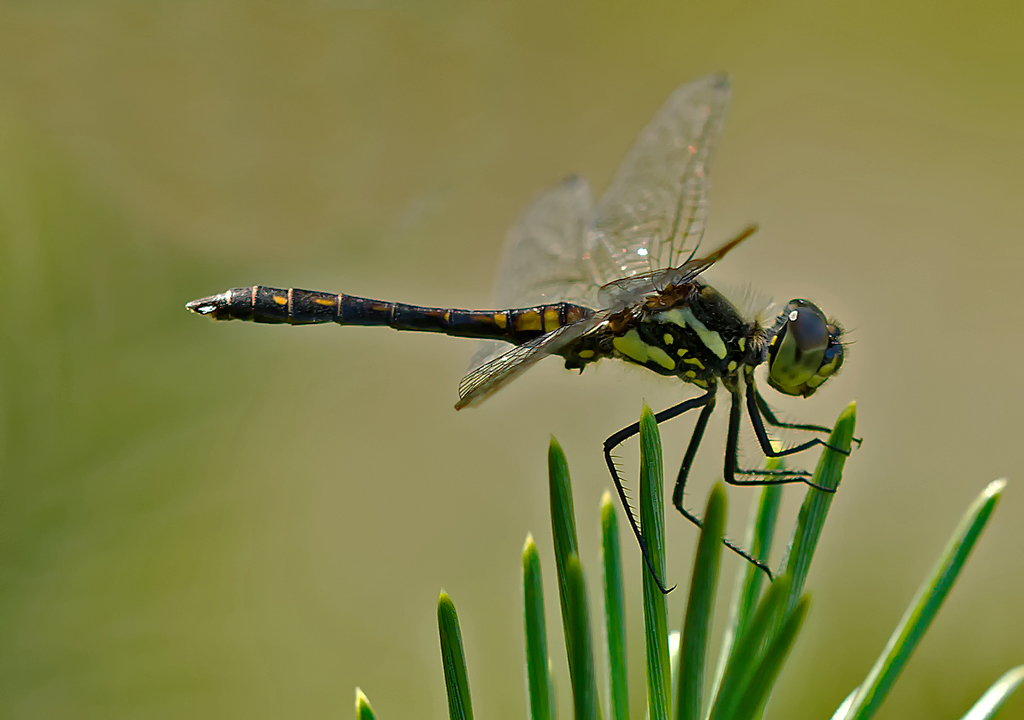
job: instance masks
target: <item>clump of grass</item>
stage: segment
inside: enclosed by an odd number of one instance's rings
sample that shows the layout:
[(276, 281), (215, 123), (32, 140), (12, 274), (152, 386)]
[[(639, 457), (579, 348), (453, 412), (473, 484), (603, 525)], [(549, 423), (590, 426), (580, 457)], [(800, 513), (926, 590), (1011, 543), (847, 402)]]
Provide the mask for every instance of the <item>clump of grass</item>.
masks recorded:
[[(780, 576), (766, 587), (763, 573), (747, 563), (736, 574), (727, 626), (720, 643), (715, 673), (705, 695), (711, 619), (715, 605), (727, 508), (726, 488), (719, 482), (710, 493), (694, 561), (687, 605), (680, 631), (669, 632), (666, 599), (645, 567), (643, 575), (643, 604), (646, 644), (647, 716), (654, 720), (759, 720), (765, 714), (772, 689), (797, 638), (810, 603), (803, 587), (833, 495), (810, 489), (792, 531)], [(1005, 480), (991, 482), (965, 513), (930, 575), (925, 579), (875, 665), (832, 716), (832, 720), (866, 720), (874, 716), (951, 589), (1000, 498)], [(554, 557), (575, 719), (602, 719), (590, 609), (579, 551), (567, 460), (554, 438), (549, 449), (549, 481)], [(608, 667), (606, 709), (612, 720), (629, 720), (631, 703), (628, 695), (623, 579), (618, 525), (612, 496), (606, 492), (601, 504), (602, 554), (605, 655)], [(548, 657), (540, 555), (531, 535), (527, 537), (522, 560), (527, 684), (531, 720), (548, 720), (555, 715)], [(652, 413), (645, 405), (640, 422), (641, 467), (639, 493), (641, 525), (654, 568), (665, 577), (663, 478), (660, 435)], [(438, 623), (449, 710), (451, 720), (472, 720), (469, 682), (456, 610), (451, 598), (442, 591), (438, 605)], [(766, 561), (774, 538), (781, 489), (765, 486), (746, 529), (745, 543), (755, 557)], [(988, 720), (1024, 679), (1024, 664), (1005, 673), (964, 716), (962, 720)], [(812, 482), (830, 488), (839, 487), (845, 454), (825, 449)], [(852, 404), (839, 416), (828, 445), (849, 450), (854, 431), (855, 409)], [(356, 689), (356, 719), (375, 718), (365, 694)]]

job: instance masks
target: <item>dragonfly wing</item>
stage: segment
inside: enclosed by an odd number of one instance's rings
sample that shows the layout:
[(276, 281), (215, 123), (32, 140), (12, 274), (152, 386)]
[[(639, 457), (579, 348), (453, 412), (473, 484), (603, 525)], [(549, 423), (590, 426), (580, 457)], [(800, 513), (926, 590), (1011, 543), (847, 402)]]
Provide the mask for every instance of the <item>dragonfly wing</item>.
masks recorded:
[(599, 285), (587, 264), (585, 241), (585, 230), (593, 209), (593, 196), (588, 182), (581, 177), (571, 176), (537, 196), (518, 222), (509, 232), (495, 287), (495, 300), (498, 307), (525, 307), (564, 300), (593, 307)]
[(525, 343), (512, 348), (472, 370), (461, 380), (459, 387), (460, 400), (455, 407), (460, 409), (478, 404), (516, 378), (543, 358), (560, 352), (606, 319), (608, 313), (601, 312), (572, 324), (561, 327)]
[(657, 293), (670, 285), (680, 285), (690, 281), (713, 265), (739, 244), (756, 232), (757, 224), (747, 227), (738, 235), (705, 257), (691, 259), (680, 266), (653, 271), (619, 279), (606, 284), (599, 289), (599, 301), (601, 306), (615, 311), (639, 300), (644, 296)]
[(669, 268), (624, 277), (606, 284), (599, 289), (599, 303), (601, 307), (618, 310), (646, 295), (655, 294), (668, 285), (665, 279), (677, 270)]
[(597, 206), (588, 233), (588, 248), (595, 264), (601, 269), (602, 283), (679, 265), (691, 258), (702, 238), (708, 211), (708, 167), (719, 137), (730, 96), (729, 77), (721, 73), (705, 77), (679, 87), (659, 110), (621, 164), (609, 188)]
[[(494, 304), (496, 308), (527, 307), (564, 300), (594, 308), (599, 284), (587, 259), (584, 245), (586, 228), (593, 209), (593, 196), (587, 180), (572, 175), (537, 196), (514, 227), (508, 233), (495, 287)], [(486, 340), (480, 342), (469, 366), (472, 370), (509, 351), (508, 343)]]

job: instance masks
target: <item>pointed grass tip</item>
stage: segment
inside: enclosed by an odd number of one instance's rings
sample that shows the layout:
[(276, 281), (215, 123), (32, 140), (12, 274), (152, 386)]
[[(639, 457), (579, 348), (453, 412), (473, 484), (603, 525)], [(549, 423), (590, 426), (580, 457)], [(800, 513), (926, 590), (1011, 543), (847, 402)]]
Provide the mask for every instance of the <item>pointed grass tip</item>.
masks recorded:
[(989, 483), (981, 495), (986, 498), (1000, 495), (1005, 488), (1007, 481), (1005, 478), (1000, 478)]
[(372, 708), (367, 697), (359, 687), (356, 687), (355, 692), (355, 706), (356, 716), (359, 720), (363, 720), (365, 718), (373, 718), (374, 716)]

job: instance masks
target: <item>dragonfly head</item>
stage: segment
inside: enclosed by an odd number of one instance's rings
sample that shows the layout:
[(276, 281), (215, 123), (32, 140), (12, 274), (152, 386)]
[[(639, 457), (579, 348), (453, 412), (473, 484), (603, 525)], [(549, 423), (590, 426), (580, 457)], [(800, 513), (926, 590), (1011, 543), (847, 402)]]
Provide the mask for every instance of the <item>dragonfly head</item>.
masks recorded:
[(818, 307), (807, 300), (795, 299), (788, 303), (785, 309), (778, 317), (772, 330), (768, 351), (768, 383), (777, 390), (788, 395), (807, 397), (813, 394), (826, 380), (840, 369), (843, 359), (842, 328), (834, 321), (829, 321)]

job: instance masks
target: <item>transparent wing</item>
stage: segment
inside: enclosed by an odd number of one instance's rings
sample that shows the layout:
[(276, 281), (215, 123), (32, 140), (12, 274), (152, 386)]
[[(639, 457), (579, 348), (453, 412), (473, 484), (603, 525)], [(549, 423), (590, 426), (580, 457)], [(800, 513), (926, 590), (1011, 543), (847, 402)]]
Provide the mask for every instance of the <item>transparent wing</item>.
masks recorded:
[[(525, 307), (565, 300), (589, 307), (595, 306), (599, 284), (584, 248), (585, 230), (593, 208), (593, 196), (587, 180), (572, 175), (537, 196), (518, 222), (508, 233), (503, 257), (500, 264), (494, 294), (494, 308)], [(499, 341), (481, 341), (470, 365), (474, 369), (507, 352), (510, 345)]]
[(666, 268), (619, 279), (602, 286), (599, 291), (599, 301), (602, 306), (614, 312), (636, 301), (646, 295), (659, 292), (670, 285), (678, 285), (688, 282), (702, 273), (718, 261), (739, 244), (756, 232), (757, 224), (747, 227), (738, 235), (705, 257), (691, 259), (680, 266)]
[(609, 188), (597, 206), (587, 240), (592, 261), (599, 270), (599, 281), (603, 283), (678, 265), (691, 258), (702, 238), (708, 211), (708, 166), (719, 137), (730, 95), (728, 75), (711, 75), (681, 86), (673, 93), (644, 130), (620, 166)]
[(542, 358), (557, 353), (605, 320), (609, 313), (602, 312), (570, 325), (564, 326), (521, 345), (515, 346), (471, 371), (461, 381), (459, 387), (460, 401), (455, 405), (457, 410), (478, 404), (519, 376)]
[(590, 269), (585, 253), (585, 230), (593, 208), (593, 196), (587, 180), (577, 176), (572, 176), (539, 194), (507, 236), (506, 245), (495, 287), (496, 307), (524, 307), (565, 300), (592, 307), (600, 284)]

